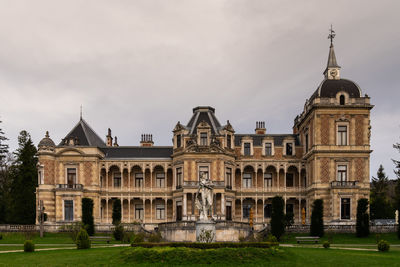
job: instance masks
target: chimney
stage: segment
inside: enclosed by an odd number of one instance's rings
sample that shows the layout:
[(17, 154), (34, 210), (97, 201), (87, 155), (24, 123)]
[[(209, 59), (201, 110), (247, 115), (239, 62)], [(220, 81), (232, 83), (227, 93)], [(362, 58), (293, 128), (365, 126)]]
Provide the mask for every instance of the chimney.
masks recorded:
[(263, 121), (257, 121), (256, 124), (255, 134), (266, 134), (265, 122)]
[(112, 146), (113, 144), (113, 139), (111, 134), (111, 130), (112, 129), (108, 128), (108, 135), (106, 137), (106, 145), (108, 146)]
[(118, 147), (119, 145), (118, 146), (117, 136), (115, 136), (114, 141), (114, 147)]
[(152, 147), (154, 143), (152, 138), (152, 134), (142, 134), (141, 136), (141, 140), (140, 145), (143, 147)]

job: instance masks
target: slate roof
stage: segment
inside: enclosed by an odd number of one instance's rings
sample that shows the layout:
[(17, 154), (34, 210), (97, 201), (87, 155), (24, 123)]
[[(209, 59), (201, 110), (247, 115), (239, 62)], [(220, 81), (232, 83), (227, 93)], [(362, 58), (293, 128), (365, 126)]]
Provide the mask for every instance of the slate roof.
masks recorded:
[[(106, 147), (104, 146), (106, 146), (104, 142), (90, 126), (81, 118), (80, 120), (72, 130), (68, 133), (64, 139), (77, 138), (80, 146)], [(61, 141), (59, 145), (59, 146), (63, 146), (63, 141)]]
[(200, 106), (193, 109), (193, 114), (186, 127), (189, 129), (190, 134), (192, 134), (196, 131), (198, 124), (202, 122), (203, 121), (207, 122), (211, 127), (211, 130), (213, 134), (218, 134), (219, 130), (221, 127), (221, 125), (215, 115), (215, 109), (211, 107), (207, 106)]
[(241, 145), (241, 141), (243, 137), (248, 136), (252, 137), (253, 141), (253, 146), (262, 146), (262, 140), (266, 137), (273, 137), (274, 142), (274, 146), (281, 146), (283, 145), (283, 141), (285, 138), (289, 138), (291, 137), (295, 139), (295, 145), (298, 146), (300, 145), (298, 135), (290, 134), (268, 134), (264, 135), (258, 134), (235, 134), (235, 146), (239, 146)]
[(344, 91), (348, 93), (350, 98), (357, 98), (361, 97), (361, 90), (358, 85), (354, 82), (350, 80), (341, 78), (343, 79), (338, 80), (328, 79), (323, 80), (317, 89), (311, 97), (310, 100), (311, 102), (314, 98), (318, 97), (335, 98), (337, 93), (340, 91)]
[(105, 158), (170, 158), (173, 152), (173, 147), (146, 147), (124, 147), (118, 146), (120, 147), (106, 147), (100, 148), (103, 152), (105, 154)]

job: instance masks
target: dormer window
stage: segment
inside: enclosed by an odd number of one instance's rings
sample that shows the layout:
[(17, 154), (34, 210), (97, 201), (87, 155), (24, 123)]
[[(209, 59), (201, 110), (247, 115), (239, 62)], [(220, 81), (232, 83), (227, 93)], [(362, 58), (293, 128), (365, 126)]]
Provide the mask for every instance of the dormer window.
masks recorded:
[(202, 146), (206, 146), (208, 145), (207, 138), (207, 133), (200, 133), (200, 145)]
[(272, 143), (268, 142), (269, 143), (265, 143), (265, 156), (272, 156)]
[(245, 144), (244, 142), (244, 155), (246, 156), (250, 156), (251, 154), (251, 144), (246, 142)]
[(340, 95), (340, 105), (345, 105), (345, 96), (344, 95)]
[(293, 144), (291, 143), (286, 143), (286, 155), (290, 156), (293, 155)]
[(176, 137), (176, 144), (177, 148), (180, 148), (181, 146), (181, 136), (179, 133)]
[(227, 147), (230, 148), (232, 147), (232, 143), (231, 145), (232, 141), (232, 138), (230, 134), (228, 134), (227, 137)]

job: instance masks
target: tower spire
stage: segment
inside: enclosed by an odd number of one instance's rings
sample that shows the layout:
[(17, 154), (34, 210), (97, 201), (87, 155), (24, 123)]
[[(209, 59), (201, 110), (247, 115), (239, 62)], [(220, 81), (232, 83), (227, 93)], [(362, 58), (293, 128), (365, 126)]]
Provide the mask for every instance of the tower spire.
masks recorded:
[(335, 38), (336, 34), (331, 24), (329, 31), (328, 39), (330, 39), (330, 45), (328, 59), (327, 66), (324, 72), (325, 78), (328, 79), (340, 79), (340, 67), (337, 62), (334, 49), (333, 40)]
[(82, 120), (82, 103), (80, 106), (80, 120)]

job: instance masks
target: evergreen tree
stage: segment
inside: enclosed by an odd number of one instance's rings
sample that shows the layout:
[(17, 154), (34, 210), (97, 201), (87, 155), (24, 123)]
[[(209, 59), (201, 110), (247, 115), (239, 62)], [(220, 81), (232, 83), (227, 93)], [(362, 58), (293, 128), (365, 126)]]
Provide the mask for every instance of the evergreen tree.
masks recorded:
[(37, 149), (33, 144), (29, 133), (25, 131), (21, 131), (19, 137), (18, 136), (19, 147), (15, 153), (16, 160), (10, 170), (11, 184), (11, 188), (10, 192), (11, 198), (11, 208), (9, 220), (11, 223), (22, 224), (35, 224), (36, 206), (36, 195), (35, 193), (37, 185), (37, 170), (36, 168), (38, 160), (36, 156)]
[[(395, 171), (394, 171), (397, 176), (397, 183), (395, 189), (395, 208), (399, 213), (400, 215), (400, 161), (396, 160), (393, 160), (393, 161), (395, 165)], [(392, 146), (400, 152), (400, 143), (397, 143)], [(398, 224), (398, 228), (397, 233), (399, 240), (400, 238), (400, 224)]]
[(87, 229), (87, 233), (91, 236), (93, 236), (95, 231), (94, 227), (93, 208), (93, 200), (89, 198), (82, 198), (82, 222), (86, 229)]
[(312, 236), (317, 236), (322, 237), (324, 234), (323, 212), (323, 200), (321, 199), (316, 199), (313, 204), (312, 211), (311, 219), (310, 234)]
[(119, 199), (115, 199), (113, 200), (112, 213), (112, 223), (113, 225), (117, 225), (120, 224), (121, 220), (121, 200)]
[(390, 201), (387, 196), (388, 190), (388, 178), (385, 173), (382, 165), (381, 164), (377, 172), (377, 177), (372, 177), (371, 197), (371, 203), (370, 207), (371, 213), (371, 219), (385, 219), (394, 217), (394, 212)]
[(285, 230), (285, 225), (284, 204), (284, 200), (279, 196), (275, 196), (272, 200), (271, 224), (271, 234), (275, 236), (278, 240), (279, 241), (281, 236), (284, 234)]
[(8, 207), (9, 201), (9, 192), (8, 165), (7, 158), (8, 150), (8, 146), (5, 142), (9, 139), (7, 139), (4, 134), (4, 132), (0, 127), (0, 224), (2, 224), (6, 223), (7, 205)]
[(370, 234), (369, 228), (369, 224), (368, 203), (368, 199), (364, 198), (362, 198), (358, 200), (357, 210), (356, 231), (356, 236), (359, 237), (366, 237)]

